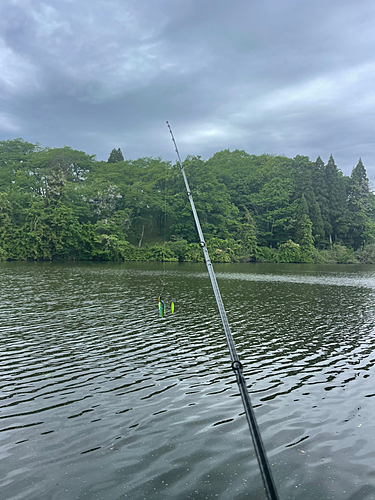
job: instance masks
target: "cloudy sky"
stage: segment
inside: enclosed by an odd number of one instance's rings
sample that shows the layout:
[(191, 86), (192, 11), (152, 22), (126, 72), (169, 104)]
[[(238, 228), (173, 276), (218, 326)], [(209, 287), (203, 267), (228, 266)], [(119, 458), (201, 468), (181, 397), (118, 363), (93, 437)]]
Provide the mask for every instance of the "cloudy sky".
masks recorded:
[(106, 160), (112, 148), (121, 148), (126, 159), (153, 156), (174, 161), (175, 155), (165, 121), (170, 120), (183, 158), (189, 154), (209, 158), (214, 152), (224, 149), (242, 149), (251, 154), (307, 155), (314, 160), (319, 154), (325, 162), (332, 153), (339, 167), (348, 175), (361, 155), (373, 184), (375, 179), (375, 1), (369, 0), (143, 0), (0, 0), (0, 141), (17, 137), (51, 147), (67, 145)]

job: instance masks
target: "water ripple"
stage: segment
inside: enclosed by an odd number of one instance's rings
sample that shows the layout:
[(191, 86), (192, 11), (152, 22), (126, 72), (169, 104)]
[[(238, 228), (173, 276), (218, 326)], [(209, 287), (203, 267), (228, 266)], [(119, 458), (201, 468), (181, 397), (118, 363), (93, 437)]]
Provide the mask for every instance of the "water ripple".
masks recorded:
[[(261, 481), (215, 303), (204, 266), (140, 264), (108, 265), (35, 265), (0, 263), (0, 344), (2, 368), (0, 376), (0, 465), (3, 472), (2, 488), (4, 500), (107, 498), (198, 500), (206, 498), (233, 499), (264, 498)], [(373, 383), (375, 326), (374, 300), (375, 269), (343, 266), (333, 268), (233, 265), (219, 266), (218, 279), (235, 340), (281, 498), (321, 500), (329, 499), (375, 498), (373, 423), (375, 404)], [(158, 319), (157, 296), (163, 280), (166, 305), (174, 297), (177, 313)]]

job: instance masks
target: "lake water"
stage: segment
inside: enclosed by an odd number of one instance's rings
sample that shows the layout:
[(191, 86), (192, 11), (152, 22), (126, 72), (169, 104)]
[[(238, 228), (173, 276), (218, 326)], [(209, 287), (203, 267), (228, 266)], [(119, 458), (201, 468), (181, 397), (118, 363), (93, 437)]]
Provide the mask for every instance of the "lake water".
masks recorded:
[[(56, 264), (0, 263), (0, 496), (2, 500), (117, 500), (121, 499), (142, 500), (265, 499), (265, 495), (257, 463), (205, 265), (128, 263), (122, 264)], [(321, 500), (375, 500), (375, 266), (339, 266), (224, 264), (215, 266), (217, 278), (277, 487), (280, 499)], [(175, 301), (175, 313), (159, 319), (157, 297), (162, 292), (168, 309), (171, 298)]]

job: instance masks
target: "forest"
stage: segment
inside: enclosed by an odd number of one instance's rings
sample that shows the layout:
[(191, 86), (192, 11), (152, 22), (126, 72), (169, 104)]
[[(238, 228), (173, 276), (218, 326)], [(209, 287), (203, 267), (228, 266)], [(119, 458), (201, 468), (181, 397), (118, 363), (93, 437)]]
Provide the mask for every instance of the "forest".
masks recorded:
[[(121, 149), (113, 149), (107, 161), (97, 161), (95, 156), (68, 147), (58, 148), (43, 147), (19, 138), (0, 142), (0, 260), (43, 261), (65, 260), (201, 262), (203, 257), (179, 165), (158, 158), (124, 159)], [(365, 168), (360, 158), (349, 176), (344, 176), (331, 155), (326, 164), (319, 157), (313, 162), (307, 156), (285, 157), (265, 154), (258, 156), (238, 150), (222, 150), (206, 161), (198, 156), (188, 156), (183, 163), (212, 261), (221, 262), (375, 263), (375, 196), (370, 187)]]

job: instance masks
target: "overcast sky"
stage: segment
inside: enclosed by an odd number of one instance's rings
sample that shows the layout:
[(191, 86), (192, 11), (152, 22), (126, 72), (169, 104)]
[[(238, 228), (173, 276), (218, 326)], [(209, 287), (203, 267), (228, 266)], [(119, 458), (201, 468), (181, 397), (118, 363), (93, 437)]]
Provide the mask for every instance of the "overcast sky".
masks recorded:
[(208, 158), (222, 149), (242, 149), (251, 154), (307, 155), (314, 161), (319, 154), (326, 163), (331, 152), (339, 168), (348, 175), (361, 156), (374, 185), (375, 176), (375, 1), (366, 0), (118, 0), (0, 0), (0, 141), (18, 137), (52, 147), (67, 145), (106, 160), (112, 148), (120, 148), (127, 159), (152, 156), (174, 161), (175, 154), (165, 122), (170, 121), (183, 158), (189, 154)]

